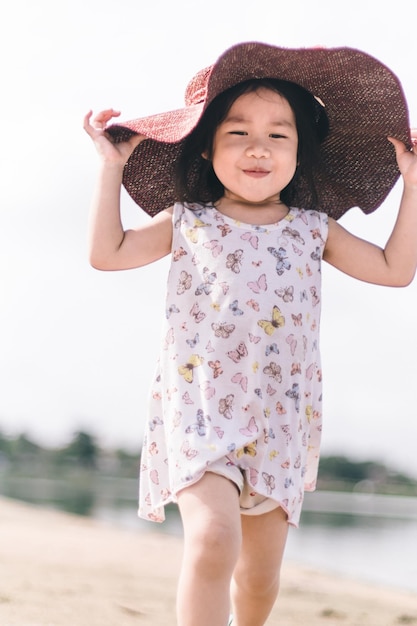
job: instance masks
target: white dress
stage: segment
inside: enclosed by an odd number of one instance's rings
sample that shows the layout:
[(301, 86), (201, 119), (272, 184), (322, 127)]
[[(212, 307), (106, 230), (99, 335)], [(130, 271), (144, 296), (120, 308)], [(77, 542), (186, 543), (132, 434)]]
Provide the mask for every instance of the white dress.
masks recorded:
[(315, 490), (322, 424), (322, 381), (319, 348), (321, 264), (328, 226), (327, 214), (291, 208), (287, 216), (277, 223), (264, 226), (244, 224), (222, 215), (214, 206), (176, 204), (174, 208), (172, 256), (166, 303), (166, 317), (159, 362), (152, 390), (141, 461), (139, 516), (155, 521), (164, 521), (164, 504), (175, 502), (178, 491), (197, 481), (212, 464), (223, 458), (241, 468), (254, 491), (279, 503), (287, 513), (289, 524), (298, 525), (305, 490)]

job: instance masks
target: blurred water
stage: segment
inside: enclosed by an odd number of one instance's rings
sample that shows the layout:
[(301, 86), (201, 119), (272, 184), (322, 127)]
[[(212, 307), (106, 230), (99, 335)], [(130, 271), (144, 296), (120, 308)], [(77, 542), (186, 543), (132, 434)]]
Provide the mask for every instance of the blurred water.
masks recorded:
[[(386, 585), (417, 592), (417, 498), (404, 498), (356, 494), (319, 492), (307, 495), (299, 529), (290, 528), (286, 551), (286, 559), (297, 563), (349, 576), (364, 581)], [(82, 485), (56, 480), (31, 480), (26, 478), (5, 481), (0, 480), (0, 494), (95, 518), (101, 522), (140, 532), (159, 532), (182, 536), (181, 522), (176, 507), (167, 507), (166, 512), (167, 519), (162, 525), (138, 519), (136, 510), (137, 480), (111, 481)]]
[[(391, 586), (417, 593), (417, 498), (394, 498), (390, 496), (371, 496), (364, 494), (323, 494), (319, 495), (320, 504), (326, 511), (315, 510), (318, 506), (313, 495), (308, 494), (299, 529), (291, 528), (286, 546), (286, 558), (295, 563), (344, 575), (368, 582)], [(91, 513), (96, 519), (145, 532), (155, 531), (181, 536), (182, 530), (180, 518), (175, 508), (166, 510), (167, 519), (162, 525), (138, 519), (134, 507), (110, 510), (106, 507), (96, 507)], [(333, 503), (336, 509), (343, 508), (343, 512), (330, 512)], [(359, 510), (361, 514), (350, 512)]]

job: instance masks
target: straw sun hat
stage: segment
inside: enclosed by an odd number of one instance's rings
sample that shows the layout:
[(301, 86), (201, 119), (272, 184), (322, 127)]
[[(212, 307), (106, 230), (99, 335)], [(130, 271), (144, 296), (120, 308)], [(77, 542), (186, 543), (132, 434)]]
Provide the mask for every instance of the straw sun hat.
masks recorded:
[[(401, 85), (397, 77), (382, 63), (365, 53), (351, 48), (310, 48), (290, 49), (254, 42), (236, 44), (224, 52), (212, 66), (200, 71), (190, 82), (185, 92), (185, 108), (109, 126), (108, 132), (115, 142), (126, 140), (133, 132), (145, 135), (149, 139), (138, 145), (125, 166), (123, 184), (133, 200), (151, 216), (174, 203), (174, 175), (175, 163), (184, 139), (198, 123), (209, 103), (220, 93), (226, 89), (248, 79), (268, 77), (295, 82), (308, 90), (324, 104), (329, 121), (330, 131), (322, 146), (322, 161), (316, 182), (321, 210), (338, 219), (351, 207), (358, 206), (366, 213), (371, 213), (383, 202), (399, 177), (394, 148), (387, 140), (387, 136), (394, 136), (411, 148), (407, 107)], [(293, 205), (308, 209), (309, 198), (302, 184)]]

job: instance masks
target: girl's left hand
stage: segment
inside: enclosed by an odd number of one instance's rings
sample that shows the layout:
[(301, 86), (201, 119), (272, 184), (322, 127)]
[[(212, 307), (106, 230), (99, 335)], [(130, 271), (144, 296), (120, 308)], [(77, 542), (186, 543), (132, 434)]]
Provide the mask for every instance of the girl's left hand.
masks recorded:
[(413, 185), (417, 185), (417, 129), (411, 129), (411, 138), (413, 146), (412, 150), (407, 149), (404, 143), (393, 137), (388, 137), (388, 139), (393, 145), (395, 149), (397, 161), (400, 172), (403, 177), (405, 182)]

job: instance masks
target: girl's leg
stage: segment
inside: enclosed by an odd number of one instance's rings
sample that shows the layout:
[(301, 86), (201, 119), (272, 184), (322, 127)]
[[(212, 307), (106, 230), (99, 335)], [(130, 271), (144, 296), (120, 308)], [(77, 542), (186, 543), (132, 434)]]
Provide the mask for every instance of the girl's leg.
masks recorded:
[(234, 618), (232, 626), (263, 626), (273, 606), (278, 594), (279, 587), (280, 571), (288, 530), (288, 526), (286, 514), (280, 507), (270, 512), (257, 516), (241, 515), (243, 536), (241, 553), (233, 575), (231, 592)]
[(222, 476), (208, 472), (196, 483), (178, 493), (178, 502), (184, 529), (184, 553), (178, 588), (177, 607), (178, 626), (227, 626), (230, 598), (229, 594), (231, 578), (238, 558), (241, 544), (241, 526), (238, 489), (234, 483)]

